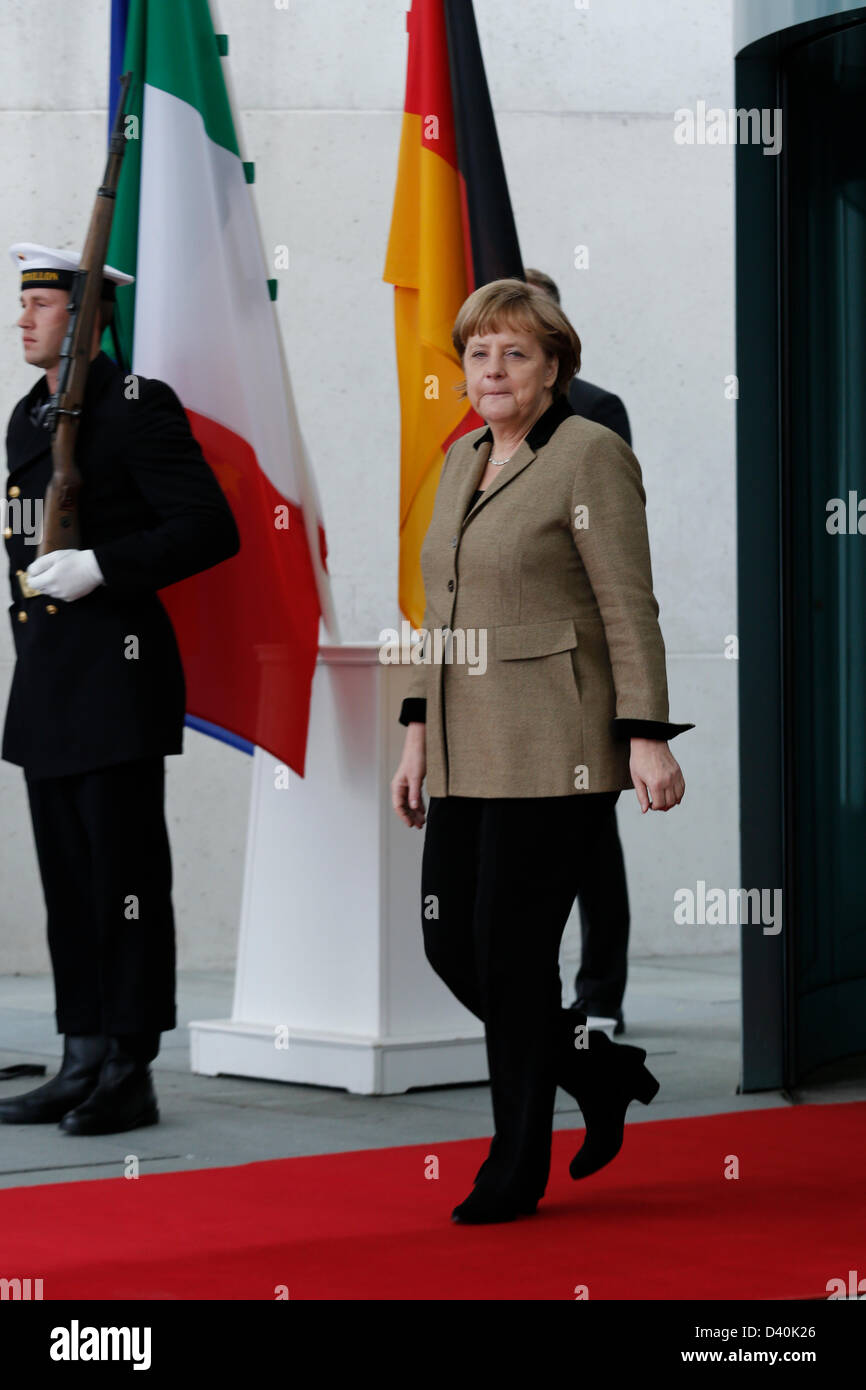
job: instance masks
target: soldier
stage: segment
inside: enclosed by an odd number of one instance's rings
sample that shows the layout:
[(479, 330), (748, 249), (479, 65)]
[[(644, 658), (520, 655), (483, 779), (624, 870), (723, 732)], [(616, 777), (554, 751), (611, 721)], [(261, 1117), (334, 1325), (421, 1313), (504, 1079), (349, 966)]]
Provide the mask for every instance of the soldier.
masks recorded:
[(186, 687), (174, 630), (156, 591), (229, 558), (239, 550), (239, 534), (230, 508), (200, 450), (177, 396), (165, 382), (126, 375), (99, 347), (101, 334), (112, 318), (115, 287), (133, 278), (105, 266), (99, 325), (95, 328), (75, 455), (83, 480), (79, 501), (82, 549), (61, 549), (35, 559), (39, 514), (52, 470), (47, 408), (56, 389), (69, 295), (78, 254), (20, 243), (9, 250), (21, 274), (21, 327), (25, 360), (45, 373), (14, 409), (7, 434), (8, 468), (5, 533), (13, 601), (10, 614), (17, 657), (6, 716), (1, 756), (23, 768), (47, 912), (48, 942), (55, 984), (57, 1029), (65, 1038), (60, 1074), (32, 1092), (0, 1102), (0, 1120), (6, 1123), (57, 1123), (69, 1135), (108, 1134), (156, 1123), (159, 1117), (149, 1065), (159, 1051), (160, 1034), (176, 1027), (174, 919), (171, 896), (171, 858), (164, 813), (164, 755), (181, 752)]

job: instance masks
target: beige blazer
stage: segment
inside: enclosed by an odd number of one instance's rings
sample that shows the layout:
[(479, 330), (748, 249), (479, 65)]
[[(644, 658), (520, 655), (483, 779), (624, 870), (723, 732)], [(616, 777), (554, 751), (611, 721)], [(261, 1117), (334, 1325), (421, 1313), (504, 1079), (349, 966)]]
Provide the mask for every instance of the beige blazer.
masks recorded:
[[(490, 432), (481, 428), (456, 440), (447, 452), (421, 557), (426, 601), (422, 664), (414, 665), (408, 696), (426, 698), (427, 791), (430, 796), (535, 797), (623, 790), (632, 787), (626, 720), (669, 721), (664, 646), (653, 589), (641, 470), (632, 450), (610, 429), (570, 413), (558, 397), (464, 519), (466, 508), (483, 475), (492, 446)], [(667, 737), (694, 725), (668, 725)]]

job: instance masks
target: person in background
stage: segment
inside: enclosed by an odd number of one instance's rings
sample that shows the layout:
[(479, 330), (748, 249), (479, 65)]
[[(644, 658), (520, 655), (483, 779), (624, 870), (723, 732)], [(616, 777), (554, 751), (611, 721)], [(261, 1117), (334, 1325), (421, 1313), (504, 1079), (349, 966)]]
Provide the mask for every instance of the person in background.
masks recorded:
[[(619, 396), (576, 375), (569, 385), (568, 398), (575, 413), (603, 425), (617, 433), (631, 448), (632, 438), (629, 420), (624, 404)], [(558, 287), (551, 277), (542, 271), (528, 267), (524, 273), (527, 282), (546, 293), (559, 305), (561, 301)]]
[[(600, 818), (596, 854), (585, 862), (577, 897), (581, 927), (581, 965), (575, 980), (575, 998), (572, 1008), (585, 1012), (594, 1026), (612, 1027), (616, 1036), (626, 1031), (622, 1006), (626, 986), (630, 912), (623, 853), (619, 836), (615, 808), (611, 807), (609, 814)], [(619, 435), (631, 447), (632, 439), (627, 412), (620, 397), (575, 375), (568, 387), (568, 400), (576, 414), (605, 426)], [(558, 306), (561, 302), (559, 290), (552, 278), (540, 270), (529, 268), (524, 271), (527, 282), (549, 295)]]

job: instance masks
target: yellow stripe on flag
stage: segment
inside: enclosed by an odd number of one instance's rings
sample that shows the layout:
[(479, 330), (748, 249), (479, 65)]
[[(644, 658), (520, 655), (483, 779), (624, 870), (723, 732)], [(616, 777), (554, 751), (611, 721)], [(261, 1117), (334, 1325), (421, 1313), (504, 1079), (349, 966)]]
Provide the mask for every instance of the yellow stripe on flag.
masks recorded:
[(417, 628), (423, 622), (424, 598), (419, 552), (430, 520), (444, 456), (443, 445), (469, 411), (468, 402), (456, 393), (464, 372), (451, 342), (452, 325), (468, 292), (460, 204), (459, 174), (452, 165), (421, 143), (421, 117), (407, 112), (403, 119), (397, 182), (384, 278), (395, 285), (395, 333), (401, 409), (401, 469), (399, 599), (402, 614)]

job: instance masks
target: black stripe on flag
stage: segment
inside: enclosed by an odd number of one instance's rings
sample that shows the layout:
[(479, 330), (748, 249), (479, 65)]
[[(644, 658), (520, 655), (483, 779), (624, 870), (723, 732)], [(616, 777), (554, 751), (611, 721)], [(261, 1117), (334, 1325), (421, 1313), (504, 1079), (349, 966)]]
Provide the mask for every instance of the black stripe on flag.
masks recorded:
[(498, 278), (513, 277), (524, 279), (522, 260), (486, 77), (473, 8), (471, 0), (444, 0), (451, 86), (459, 170), (465, 183), (475, 289)]

